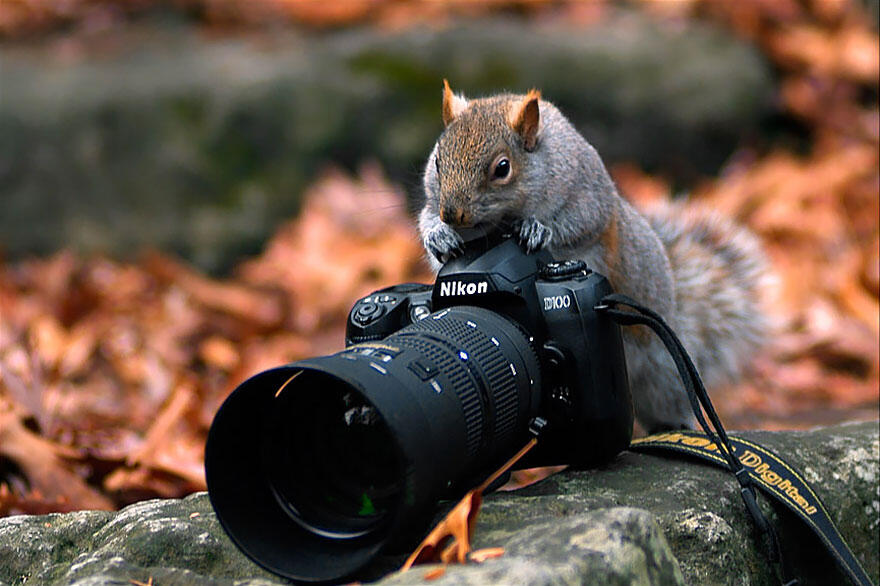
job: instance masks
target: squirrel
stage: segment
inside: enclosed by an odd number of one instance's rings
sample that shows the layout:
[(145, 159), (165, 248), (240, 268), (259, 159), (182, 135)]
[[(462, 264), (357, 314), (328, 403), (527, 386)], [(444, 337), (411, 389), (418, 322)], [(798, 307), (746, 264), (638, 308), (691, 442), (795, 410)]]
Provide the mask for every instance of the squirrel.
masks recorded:
[[(442, 106), (443, 130), (429, 156), (423, 176), (425, 203), (418, 217), (419, 233), (434, 268), (460, 252), (464, 240), (459, 232), (476, 226), (491, 228), (509, 224), (527, 252), (546, 249), (557, 259), (583, 259), (590, 268), (608, 278), (614, 290), (625, 294), (660, 314), (679, 336), (707, 386), (733, 381), (739, 376), (764, 338), (767, 323), (758, 301), (767, 266), (756, 238), (730, 221), (707, 210), (673, 207), (644, 216), (620, 196), (597, 151), (584, 139), (560, 111), (533, 89), (524, 95), (502, 94), (473, 100), (454, 93), (444, 79)], [(672, 361), (661, 341), (643, 326), (622, 328), (636, 419), (648, 433), (694, 427), (691, 405)]]

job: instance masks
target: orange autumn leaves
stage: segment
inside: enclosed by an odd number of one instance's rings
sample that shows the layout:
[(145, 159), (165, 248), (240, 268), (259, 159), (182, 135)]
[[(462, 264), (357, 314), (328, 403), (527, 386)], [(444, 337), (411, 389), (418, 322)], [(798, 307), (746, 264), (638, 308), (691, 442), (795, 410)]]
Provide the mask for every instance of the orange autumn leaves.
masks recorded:
[[(692, 200), (719, 210), (745, 224), (761, 238), (777, 279), (766, 306), (775, 324), (770, 345), (755, 362), (755, 376), (742, 385), (713, 395), (730, 427), (790, 428), (877, 417), (880, 382), (880, 179), (878, 148), (880, 141), (880, 111), (877, 99), (880, 80), (880, 37), (860, 3), (834, 0), (745, 0), (737, 3), (685, 2), (652, 8), (662, 12), (679, 11), (679, 16), (701, 16), (720, 23), (756, 44), (778, 69), (780, 112), (802, 122), (810, 134), (808, 152), (798, 153), (781, 145), (764, 154), (744, 149), (733, 157), (717, 179), (709, 180), (689, 194)], [(622, 191), (647, 206), (669, 199), (671, 189), (661, 178), (645, 176), (629, 164), (613, 170)]]
[[(218, 406), (235, 385), (259, 370), (342, 347), (344, 317), (355, 298), (390, 283), (431, 280), (401, 190), (385, 181), (376, 167), (366, 167), (356, 179), (328, 171), (305, 196), (301, 216), (279, 229), (260, 256), (243, 264), (228, 279), (214, 279), (167, 255), (152, 253), (135, 262), (78, 257), (66, 251), (38, 261), (0, 262), (0, 514), (113, 507), (143, 498), (180, 496), (204, 487), (202, 453), (206, 431)], [(880, 177), (878, 173), (878, 35), (859, 2), (775, 0), (645, 2), (631, 4), (664, 19), (708, 19), (754, 42), (778, 70), (780, 110), (805, 126), (807, 144), (798, 150), (782, 143), (765, 152), (742, 148), (719, 175), (694, 188), (691, 198), (740, 220), (760, 236), (778, 278), (769, 309), (776, 323), (769, 348), (755, 361), (755, 375), (744, 384), (712, 395), (728, 427), (793, 428), (857, 418), (877, 418), (880, 377), (880, 309)], [(414, 13), (431, 0), (375, 0), (368, 12), (320, 16), (331, 4), (290, 0), (284, 5), (296, 22), (335, 25), (379, 19), (382, 10)], [(109, 2), (82, 0), (63, 3), (67, 12), (56, 14), (61, 4), (46, 0), (0, 1), (0, 34), (8, 34), (13, 10), (34, 11), (45, 23), (74, 21)], [(672, 198), (664, 178), (645, 175), (630, 164), (613, 169), (622, 192), (643, 205)], [(473, 10), (582, 11), (587, 4), (497, 1)], [(612, 3), (590, 2), (590, 18), (598, 18)], [(432, 3), (436, 10), (464, 9), (465, 2)]]
[(233, 278), (214, 280), (167, 256), (152, 252), (136, 263), (123, 263), (101, 258), (82, 259), (64, 251), (47, 259), (0, 265), (0, 514), (115, 507), (143, 498), (181, 496), (204, 488), (203, 449), (208, 427), (219, 404), (237, 383), (262, 369), (342, 348), (344, 319), (353, 300), (376, 288), (401, 282), (430, 280), (415, 228), (405, 212), (403, 192), (386, 182), (375, 167), (366, 166), (357, 180), (330, 170), (308, 193), (299, 219), (281, 228), (261, 256), (241, 265)]
[[(457, 17), (483, 17), (495, 14), (556, 14), (560, 20), (581, 22), (602, 13), (605, 0), (533, 0), (264, 0), (245, 2), (238, 0), (173, 0), (172, 7), (214, 29), (242, 28), (265, 25), (276, 26), (280, 23), (317, 29), (324, 29), (363, 24), (392, 28), (448, 22)], [(64, 28), (92, 31), (105, 29), (148, 12), (164, 4), (158, 0), (5, 0), (0, 5), (0, 38), (23, 38)]]
[[(713, 0), (637, 0), (626, 3), (610, 0), (349, 0), (330, 2), (323, 0), (262, 0), (251, 2), (236, 0), (173, 0), (172, 7), (207, 26), (221, 30), (282, 23), (314, 29), (326, 29), (365, 24), (394, 29), (417, 25), (449, 24), (461, 18), (520, 15), (579, 25), (598, 23), (610, 13), (621, 8), (639, 10), (665, 20), (675, 21), (687, 18), (699, 18), (716, 20), (750, 38), (762, 37), (776, 25), (786, 24), (786, 34), (775, 34), (774, 45), (794, 62), (823, 63), (835, 68), (841, 67), (857, 76), (870, 75), (874, 39), (853, 32), (858, 30), (847, 25), (869, 19), (867, 3), (857, 0), (739, 0), (732, 2)], [(4, 0), (0, 5), (0, 37), (21, 38), (62, 29), (98, 31), (137, 17), (163, 5), (160, 0)], [(827, 34), (830, 27), (841, 27), (843, 34)]]

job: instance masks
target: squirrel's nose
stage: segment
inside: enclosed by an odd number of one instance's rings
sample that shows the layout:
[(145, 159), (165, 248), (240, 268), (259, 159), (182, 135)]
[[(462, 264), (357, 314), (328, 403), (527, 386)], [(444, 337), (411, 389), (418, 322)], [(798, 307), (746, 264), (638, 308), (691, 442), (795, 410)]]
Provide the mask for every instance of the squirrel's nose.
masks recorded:
[(470, 222), (469, 216), (463, 208), (450, 205), (442, 207), (440, 211), (440, 217), (443, 222), (452, 225), (464, 226)]

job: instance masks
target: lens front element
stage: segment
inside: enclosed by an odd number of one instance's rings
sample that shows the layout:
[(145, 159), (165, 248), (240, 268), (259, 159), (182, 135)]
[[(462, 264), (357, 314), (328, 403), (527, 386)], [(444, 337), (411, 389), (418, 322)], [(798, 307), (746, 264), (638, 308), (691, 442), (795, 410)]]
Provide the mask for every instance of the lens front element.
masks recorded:
[(310, 393), (286, 392), (283, 387), (273, 400), (272, 417), (265, 436), (264, 467), (269, 472), (274, 495), (290, 516), (308, 530), (327, 538), (340, 539), (359, 537), (379, 526), (396, 504), (402, 489), (401, 468), (393, 438), (381, 415), (363, 396), (337, 379), (317, 371), (301, 371), (295, 383), (317, 390)]

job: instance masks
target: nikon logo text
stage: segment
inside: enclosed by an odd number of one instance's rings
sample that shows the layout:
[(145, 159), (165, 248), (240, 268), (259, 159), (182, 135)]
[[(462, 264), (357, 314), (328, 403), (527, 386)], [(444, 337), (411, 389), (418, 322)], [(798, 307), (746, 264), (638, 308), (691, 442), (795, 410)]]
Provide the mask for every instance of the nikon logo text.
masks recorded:
[(476, 283), (472, 282), (454, 281), (449, 281), (440, 283), (440, 296), (455, 296), (481, 294), (488, 292), (488, 281), (483, 281)]

